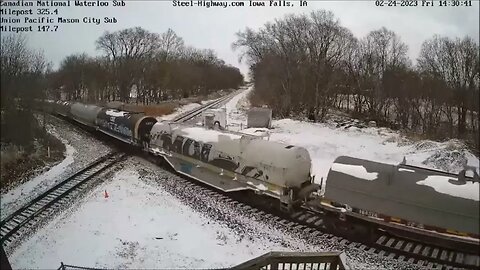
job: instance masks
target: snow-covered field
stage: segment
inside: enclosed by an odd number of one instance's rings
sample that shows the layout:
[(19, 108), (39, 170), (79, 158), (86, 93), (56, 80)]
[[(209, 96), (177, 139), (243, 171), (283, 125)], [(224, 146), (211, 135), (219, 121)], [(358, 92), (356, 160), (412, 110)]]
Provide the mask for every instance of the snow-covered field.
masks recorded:
[(66, 124), (61, 120), (51, 117), (46, 127), (49, 132), (63, 142), (66, 147), (65, 159), (56, 165), (51, 167), (48, 171), (31, 179), (11, 190), (5, 193), (0, 195), (0, 205), (1, 213), (0, 215), (2, 219), (21, 207), (27, 202), (30, 201), (53, 185), (58, 181), (62, 180), (67, 176), (81, 168), (95, 159), (106, 154), (110, 150), (107, 146), (92, 137), (88, 134), (79, 130), (70, 124)]
[[(276, 223), (263, 217), (240, 212), (232, 206), (216, 200), (187, 185), (177, 177), (148, 162), (138, 158), (133, 157), (124, 162), (125, 166), (96, 188), (92, 190), (72, 206), (58, 216), (15, 250), (10, 259), (14, 268), (39, 268), (48, 269), (58, 267), (61, 261), (68, 264), (92, 267), (157, 269), (168, 268), (217, 268), (233, 266), (270, 251), (322, 251), (341, 250), (346, 253), (351, 263), (360, 269), (385, 268), (402, 268), (409, 265), (365, 253), (361, 250), (329, 241), (324, 235), (314, 237), (295, 232), (281, 224)], [(103, 197), (105, 190), (110, 194), (108, 198)]]

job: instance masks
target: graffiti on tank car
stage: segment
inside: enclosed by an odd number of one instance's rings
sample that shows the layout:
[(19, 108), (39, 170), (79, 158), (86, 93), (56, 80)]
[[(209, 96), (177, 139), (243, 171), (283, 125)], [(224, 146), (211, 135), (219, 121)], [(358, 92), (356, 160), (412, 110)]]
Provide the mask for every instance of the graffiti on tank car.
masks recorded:
[[(236, 158), (222, 152), (212, 151), (212, 144), (204, 143), (182, 136), (176, 136), (174, 140), (172, 140), (172, 135), (164, 130), (159, 136), (161, 141), (161, 147), (166, 150), (174, 152), (212, 165), (233, 172), (237, 171), (240, 166), (240, 163), (235, 161)], [(259, 179), (264, 176), (263, 171), (255, 167), (248, 166), (243, 169), (241, 173), (243, 175)]]
[(191, 139), (187, 138), (184, 143), (182, 149), (183, 156), (184, 155), (192, 157), (193, 155), (193, 153), (190, 153), (190, 149), (192, 144), (193, 144), (194, 141)]
[(169, 151), (171, 150), (172, 140), (171, 135), (167, 133), (162, 133), (161, 137), (162, 143), (162, 148)]
[(101, 127), (108, 130), (113, 131), (127, 137), (131, 137), (132, 136), (132, 132), (129, 128), (122, 125), (118, 125), (118, 124), (107, 121), (103, 119), (98, 119), (97, 124)]
[(201, 146), (199, 142), (194, 141), (194, 152), (192, 157), (196, 159), (200, 159), (201, 150)]
[(212, 145), (210, 144), (203, 144), (201, 149), (200, 160), (204, 162), (209, 162), (209, 157), (210, 151), (212, 147)]
[(183, 136), (178, 136), (175, 139), (174, 143), (173, 141), (173, 148), (172, 150), (177, 153), (183, 154), (182, 150), (182, 146), (185, 139)]

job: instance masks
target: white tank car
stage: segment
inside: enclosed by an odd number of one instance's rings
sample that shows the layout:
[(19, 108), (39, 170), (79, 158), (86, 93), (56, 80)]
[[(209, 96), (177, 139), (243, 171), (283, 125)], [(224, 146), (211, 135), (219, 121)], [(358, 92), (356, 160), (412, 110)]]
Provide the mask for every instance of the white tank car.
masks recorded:
[(290, 206), (307, 197), (309, 193), (319, 188), (312, 183), (312, 179), (310, 175), (311, 161), (308, 151), (303, 148), (265, 140), (255, 136), (209, 130), (199, 127), (193, 127), (165, 122), (161, 122), (154, 125), (151, 131), (150, 152), (163, 156), (178, 172), (182, 173), (227, 192), (248, 189), (252, 189), (259, 193), (280, 199), (285, 205)]

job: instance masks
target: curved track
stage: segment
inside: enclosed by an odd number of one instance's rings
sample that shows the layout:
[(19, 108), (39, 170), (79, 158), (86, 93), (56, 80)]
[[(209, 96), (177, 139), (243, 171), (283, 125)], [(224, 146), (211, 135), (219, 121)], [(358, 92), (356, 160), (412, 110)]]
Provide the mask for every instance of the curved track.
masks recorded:
[(70, 201), (79, 189), (96, 176), (121, 160), (127, 155), (123, 153), (113, 152), (102, 157), (96, 160), (83, 169), (77, 172), (49, 189), (16, 211), (0, 222), (0, 243), (7, 247), (9, 244), (18, 240), (31, 229), (36, 227), (40, 220), (47, 217), (58, 208)]

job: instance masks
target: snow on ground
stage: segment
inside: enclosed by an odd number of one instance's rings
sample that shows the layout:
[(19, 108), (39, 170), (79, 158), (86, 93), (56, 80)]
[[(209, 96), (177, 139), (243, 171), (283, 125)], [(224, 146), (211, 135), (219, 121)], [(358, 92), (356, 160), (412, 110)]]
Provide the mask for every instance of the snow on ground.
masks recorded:
[(65, 159), (42, 174), (34, 177), (30, 180), (5, 193), (0, 195), (0, 205), (1, 213), (0, 215), (2, 219), (21, 207), (52, 186), (58, 181), (65, 179), (69, 175), (83, 167), (97, 158), (106, 154), (110, 150), (107, 146), (95, 139), (89, 134), (84, 132), (70, 124), (56, 118), (50, 117), (46, 126), (47, 131), (62, 141), (66, 147)]
[[(303, 122), (289, 119), (273, 121), (274, 129), (270, 131), (270, 140), (278, 141), (304, 147), (309, 151), (312, 161), (312, 174), (316, 175), (316, 180), (319, 181), (321, 177), (326, 177), (331, 166), (337, 157), (344, 155), (391, 164), (399, 164), (405, 156), (408, 164), (450, 171), (456, 173), (463, 169), (463, 163), (478, 167), (478, 158), (468, 151), (458, 146), (452, 148), (452, 144), (459, 143), (454, 140), (442, 143), (430, 141), (413, 142), (403, 137), (396, 132), (383, 128), (370, 127), (366, 128), (337, 128), (328, 124)], [(450, 160), (450, 156), (455, 156), (455, 160)], [(450, 162), (444, 162), (445, 157)]]
[(231, 130), (237, 131), (241, 129), (246, 126), (247, 122), (246, 111), (250, 105), (248, 98), (248, 94), (252, 91), (253, 85), (247, 89), (241, 92), (237, 95), (233, 97), (230, 101), (225, 104), (226, 108), (228, 129)]
[[(345, 118), (340, 120), (333, 117), (325, 123), (312, 123), (289, 119), (273, 120), (272, 130), (253, 128), (240, 130), (244, 133), (262, 136), (266, 139), (304, 147), (309, 151), (312, 161), (312, 174), (316, 176), (316, 181), (320, 182), (321, 178), (326, 177), (331, 166), (337, 157), (344, 155), (381, 162), (393, 164), (399, 164), (405, 156), (408, 164), (437, 169), (457, 173), (467, 164), (479, 168), (479, 159), (468, 150), (463, 143), (457, 140), (450, 140), (446, 142), (436, 142), (428, 140), (413, 141), (406, 138), (395, 131), (385, 128), (370, 127), (358, 128), (358, 120), (347, 119), (354, 124), (338, 125)], [(230, 112), (228, 116), (230, 130), (238, 131), (241, 125), (246, 127), (246, 112), (248, 105), (247, 95), (251, 88), (232, 99), (229, 104)]]
[[(328, 251), (337, 250), (344, 251), (352, 264), (359, 269), (386, 268), (404, 268), (410, 265), (374, 255), (331, 241), (325, 235), (309, 236), (293, 233), (291, 228), (258, 215), (253, 217), (251, 213), (243, 213), (229, 204), (198, 191), (198, 187), (188, 185), (175, 176), (148, 162), (133, 156), (123, 163), (124, 167), (116, 171), (113, 176), (89, 192), (80, 200), (69, 208), (74, 210), (64, 211), (22, 244), (9, 257), (14, 268), (38, 268), (49, 269), (58, 267), (61, 261), (68, 264), (92, 267), (114, 268), (171, 269), (213, 268), (230, 267), (271, 251)], [(105, 189), (109, 195), (108, 199), (103, 197)]]
[[(74, 160), (73, 156), (76, 151), (72, 146), (68, 144), (68, 141), (62, 138), (55, 130), (56, 129), (52, 127), (47, 131), (51, 134), (62, 141), (66, 148), (64, 160), (59, 163), (51, 168), (46, 172), (40, 175), (39, 175), (2, 195), (1, 196), (2, 213), (1, 214), (2, 219), (10, 213), (14, 211), (12, 204), (16, 204), (19, 199), (25, 199), (26, 202), (34, 198), (27, 199), (23, 197), (31, 197), (39, 193), (35, 192), (40, 188), (44, 190), (51, 186), (53, 186), (55, 178), (62, 174), (66, 169), (66, 168), (72, 164)], [(11, 210), (9, 209), (11, 204), (12, 206)]]

